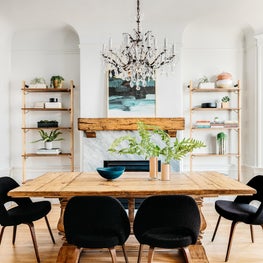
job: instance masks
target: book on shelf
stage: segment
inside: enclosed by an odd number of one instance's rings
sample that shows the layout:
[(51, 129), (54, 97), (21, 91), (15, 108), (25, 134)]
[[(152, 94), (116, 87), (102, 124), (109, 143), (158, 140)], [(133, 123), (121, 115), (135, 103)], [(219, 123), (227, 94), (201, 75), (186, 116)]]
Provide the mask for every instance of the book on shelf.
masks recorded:
[(210, 125), (211, 128), (224, 128), (225, 127), (224, 122), (211, 122)]
[(194, 127), (197, 128), (210, 128), (210, 121), (206, 120), (197, 120), (195, 123)]
[(47, 148), (42, 148), (38, 149), (36, 153), (39, 154), (59, 154), (61, 153), (61, 149), (59, 148), (45, 149)]

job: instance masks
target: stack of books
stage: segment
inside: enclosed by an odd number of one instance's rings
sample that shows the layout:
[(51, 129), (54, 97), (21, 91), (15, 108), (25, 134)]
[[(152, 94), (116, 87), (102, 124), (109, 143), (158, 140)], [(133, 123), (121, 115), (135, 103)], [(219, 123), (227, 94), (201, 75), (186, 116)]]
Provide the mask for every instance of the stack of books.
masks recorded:
[(38, 149), (36, 153), (39, 154), (59, 154), (61, 153), (61, 149), (59, 148), (45, 149), (47, 148), (42, 148)]
[(225, 127), (224, 122), (211, 122), (210, 125), (211, 128), (224, 128)]
[(234, 120), (227, 120), (229, 121), (225, 121), (224, 124), (225, 128), (237, 128), (238, 126), (238, 121)]
[(197, 122), (196, 120), (195, 127), (196, 128), (210, 128), (211, 126), (210, 125), (210, 121), (208, 120), (198, 120)]

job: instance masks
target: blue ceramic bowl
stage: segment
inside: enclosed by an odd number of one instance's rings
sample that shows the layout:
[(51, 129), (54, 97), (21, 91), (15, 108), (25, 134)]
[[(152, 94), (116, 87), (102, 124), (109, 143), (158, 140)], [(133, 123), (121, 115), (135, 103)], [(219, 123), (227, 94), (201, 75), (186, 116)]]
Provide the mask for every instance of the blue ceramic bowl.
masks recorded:
[(125, 170), (125, 167), (123, 166), (115, 166), (113, 167), (107, 167), (101, 168), (97, 168), (97, 172), (104, 178), (108, 180), (112, 180), (117, 178), (123, 174)]

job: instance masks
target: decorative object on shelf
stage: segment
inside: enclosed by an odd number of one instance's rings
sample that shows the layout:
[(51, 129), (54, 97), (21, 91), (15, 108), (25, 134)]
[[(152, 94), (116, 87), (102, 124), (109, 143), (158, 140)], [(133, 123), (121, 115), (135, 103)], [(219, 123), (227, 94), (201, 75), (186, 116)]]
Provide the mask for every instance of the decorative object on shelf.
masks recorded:
[(230, 97), (228, 96), (224, 96), (221, 100), (221, 107), (224, 108), (228, 108), (229, 106)]
[(63, 133), (58, 130), (60, 129), (54, 129), (56, 130), (51, 130), (50, 133), (43, 131), (45, 130), (40, 130), (39, 133), (41, 137), (41, 138), (32, 142), (33, 143), (37, 142), (42, 141), (45, 143), (45, 148), (48, 149), (52, 149), (52, 142), (55, 141), (59, 141), (63, 140), (63, 138), (59, 138), (57, 137)]
[(52, 76), (50, 80), (51, 81), (50, 86), (50, 87), (57, 88), (62, 88), (63, 83), (64, 79), (62, 76), (58, 75), (56, 76)]
[(215, 84), (214, 82), (210, 82), (207, 76), (203, 76), (203, 77), (199, 79), (198, 87), (202, 89), (210, 89), (215, 88)]
[(201, 108), (216, 108), (217, 106), (217, 104), (213, 102), (206, 102), (208, 103), (203, 103), (201, 104)]
[(40, 128), (47, 128), (58, 127), (58, 121), (54, 120), (48, 121), (50, 120), (39, 120), (41, 121), (37, 122), (37, 127)]
[[(114, 140), (112, 144), (108, 150), (113, 153), (126, 154), (133, 154), (142, 155), (146, 158), (155, 157), (162, 155), (164, 158), (164, 164), (162, 164), (162, 178), (168, 181), (170, 174), (170, 162), (172, 159), (176, 160), (180, 160), (188, 153), (192, 151), (197, 148), (205, 147), (205, 144), (203, 142), (190, 138), (183, 138), (180, 142), (177, 138), (173, 141), (167, 132), (161, 129), (157, 126), (147, 125), (142, 122), (138, 122), (138, 131), (141, 138), (138, 142), (137, 138), (129, 135), (122, 136)], [(119, 146), (124, 142), (128, 143), (128, 146), (119, 149)], [(155, 141), (152, 141), (154, 137)], [(169, 165), (167, 168), (167, 164)]]
[(117, 178), (121, 176), (124, 172), (125, 171), (125, 167), (123, 166), (115, 166), (113, 167), (109, 167), (97, 168), (97, 172), (104, 178), (108, 180), (112, 180)]
[(224, 72), (222, 73), (217, 76), (217, 79), (216, 84), (217, 88), (233, 88), (233, 84), (232, 75), (230, 73)]
[(218, 133), (216, 137), (217, 145), (217, 154), (222, 155), (226, 154), (225, 153), (226, 141), (226, 134), (223, 132), (219, 132), (221, 133)]
[(47, 85), (45, 79), (41, 77), (38, 77), (34, 78), (34, 79), (30, 81), (30, 83), (28, 87), (31, 88), (41, 88), (39, 89), (47, 88)]
[(114, 49), (112, 46), (112, 41), (110, 37), (108, 49), (103, 45), (102, 55), (107, 66), (107, 70), (113, 70), (117, 76), (117, 74), (121, 74), (123, 79), (125, 79), (130, 82), (131, 87), (135, 86), (138, 90), (142, 87), (146, 87), (146, 80), (154, 79), (156, 70), (170, 66), (172, 69), (175, 63), (175, 49), (174, 44), (169, 48), (165, 37), (163, 48), (160, 52), (157, 47), (156, 39), (150, 30), (143, 34), (140, 27), (140, 1), (137, 0), (137, 17), (136, 21), (137, 25), (134, 36), (128, 33), (123, 33), (123, 43), (119, 49)]

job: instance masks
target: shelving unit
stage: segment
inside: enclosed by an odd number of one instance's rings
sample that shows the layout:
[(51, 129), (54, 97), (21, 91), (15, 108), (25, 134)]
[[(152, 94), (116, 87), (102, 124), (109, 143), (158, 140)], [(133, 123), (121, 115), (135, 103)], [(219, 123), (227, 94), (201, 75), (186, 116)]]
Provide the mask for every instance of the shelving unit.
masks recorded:
[[(198, 138), (198, 134), (202, 133), (206, 133), (225, 132), (229, 135), (228, 138), (232, 143), (235, 139), (237, 144), (236, 151), (232, 152), (227, 152), (223, 154), (219, 154), (215, 152), (199, 153), (194, 152), (190, 153), (190, 171), (194, 170), (193, 169), (193, 158), (203, 158), (207, 157), (224, 158), (224, 157), (229, 158), (235, 157), (237, 160), (237, 175), (236, 179), (240, 182), (241, 164), (241, 103), (240, 80), (234, 88), (213, 88), (209, 89), (205, 88), (199, 88), (193, 87), (193, 84), (191, 80), (189, 87), (189, 95), (190, 101), (189, 105), (190, 109), (190, 137)], [(211, 98), (211, 94), (214, 93), (217, 95), (222, 94), (222, 96), (231, 96), (231, 101), (234, 100), (234, 107), (224, 108), (201, 108), (200, 104), (199, 106), (194, 105), (195, 100), (194, 95), (199, 94), (203, 94), (207, 93), (207, 97)], [(211, 122), (212, 114), (225, 114), (226, 118), (228, 118), (233, 115), (232, 113), (236, 114), (237, 127), (213, 127), (201, 128), (195, 127), (194, 118), (203, 118), (204, 115), (209, 116)], [(230, 135), (231, 132), (237, 133), (231, 136)], [(233, 96), (230, 95), (233, 94)]]
[[(26, 173), (27, 165), (26, 163), (28, 158), (46, 158), (50, 157), (55, 158), (68, 157), (70, 161), (70, 170), (74, 172), (74, 89), (75, 87), (73, 81), (70, 81), (70, 85), (69, 88), (56, 88), (58, 89), (50, 88), (29, 88), (26, 84), (24, 80), (22, 83), (22, 147), (22, 182), (26, 181)], [(55, 129), (58, 129), (69, 133), (69, 137), (70, 142), (69, 151), (64, 152), (63, 148), (60, 154), (41, 154), (34, 152), (28, 151), (28, 145), (30, 141), (30, 138), (32, 143), (32, 133), (41, 130), (50, 131)], [(60, 108), (40, 108), (32, 107), (34, 99), (43, 99), (47, 95), (57, 95), (66, 96), (68, 100), (67, 105)], [(38, 118), (38, 115), (44, 113), (45, 119), (52, 118), (57, 112), (61, 115), (67, 115), (65, 119), (66, 124), (60, 125), (57, 127), (45, 127), (37, 128), (37, 122), (30, 122), (30, 117), (28, 117), (28, 113), (32, 112), (35, 118)]]

